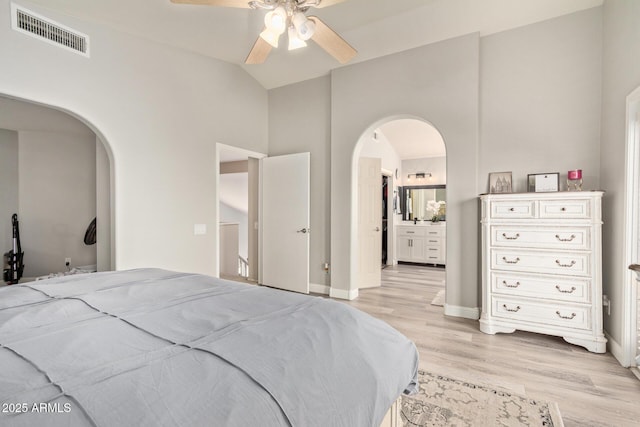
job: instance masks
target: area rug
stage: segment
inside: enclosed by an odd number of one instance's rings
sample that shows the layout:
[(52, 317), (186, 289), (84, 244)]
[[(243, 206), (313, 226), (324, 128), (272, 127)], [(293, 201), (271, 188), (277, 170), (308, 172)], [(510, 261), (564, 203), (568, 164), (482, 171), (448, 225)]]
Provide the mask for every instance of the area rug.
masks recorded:
[(419, 373), (420, 389), (418, 393), (412, 396), (402, 396), (401, 417), (404, 427), (422, 426), (493, 427), (501, 426), (508, 427), (530, 426), (535, 427), (562, 427), (563, 423), (556, 403), (533, 399), (506, 390), (484, 385), (476, 384), (420, 370)]
[(444, 289), (439, 291), (433, 300), (432, 299), (431, 305), (440, 306), (444, 306), (445, 298), (445, 291)]

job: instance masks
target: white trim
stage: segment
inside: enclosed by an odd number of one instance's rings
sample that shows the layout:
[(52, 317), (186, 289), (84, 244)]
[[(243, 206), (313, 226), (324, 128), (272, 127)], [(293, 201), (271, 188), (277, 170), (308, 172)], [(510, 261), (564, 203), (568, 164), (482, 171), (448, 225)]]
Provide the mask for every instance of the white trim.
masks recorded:
[(330, 286), (313, 283), (310, 283), (309, 286), (310, 292), (313, 293), (327, 295), (331, 294), (330, 293)]
[(357, 298), (359, 294), (359, 289), (352, 289), (348, 290), (338, 289), (332, 287), (330, 288), (329, 297), (334, 298), (348, 300), (353, 300)]
[(640, 113), (640, 87), (638, 87), (626, 98), (626, 165), (625, 180), (624, 253), (621, 267), (623, 274), (622, 332), (620, 354), (616, 356), (621, 365), (627, 367), (635, 365), (637, 346), (637, 330), (638, 326), (637, 311), (637, 288), (633, 272), (628, 269), (628, 265), (640, 262), (638, 251), (638, 243), (640, 239), (640, 213), (638, 207), (640, 202), (638, 194), (640, 190), (640, 147), (638, 142), (640, 139), (638, 117)]
[(607, 349), (621, 364), (624, 357), (625, 353), (622, 346), (616, 341), (604, 330), (604, 335), (608, 340), (607, 345)]
[(480, 313), (481, 311), (479, 307), (474, 308), (470, 307), (456, 306), (445, 303), (444, 308), (444, 314), (448, 316), (465, 318), (474, 320), (478, 320), (480, 317)]

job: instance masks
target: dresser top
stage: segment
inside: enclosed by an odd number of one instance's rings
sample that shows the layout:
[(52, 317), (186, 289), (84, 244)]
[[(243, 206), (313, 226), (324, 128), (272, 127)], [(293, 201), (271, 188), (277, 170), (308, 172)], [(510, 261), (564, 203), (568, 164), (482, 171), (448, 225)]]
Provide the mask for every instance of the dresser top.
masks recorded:
[(548, 192), (533, 192), (511, 193), (484, 193), (479, 195), (480, 198), (489, 198), (512, 199), (583, 199), (586, 197), (601, 197), (605, 192), (601, 190), (587, 190), (585, 191), (570, 191)]

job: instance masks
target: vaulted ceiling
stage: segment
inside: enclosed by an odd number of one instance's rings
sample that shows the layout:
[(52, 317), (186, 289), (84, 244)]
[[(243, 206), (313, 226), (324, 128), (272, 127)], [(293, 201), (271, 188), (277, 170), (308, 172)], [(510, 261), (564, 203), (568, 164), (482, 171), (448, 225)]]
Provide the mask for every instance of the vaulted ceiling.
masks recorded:
[[(273, 88), (325, 75), (342, 65), (313, 43), (304, 49), (288, 52), (284, 43), (273, 51), (265, 63), (258, 65), (244, 65), (244, 61), (263, 25), (264, 10), (174, 4), (167, 0), (29, 0), (32, 3), (89, 21), (104, 24), (119, 30), (155, 41), (240, 65), (267, 89)], [(477, 32), (483, 36), (601, 5), (603, 0), (348, 0), (336, 5), (312, 11), (351, 44), (359, 53), (351, 63), (363, 61), (461, 35)]]

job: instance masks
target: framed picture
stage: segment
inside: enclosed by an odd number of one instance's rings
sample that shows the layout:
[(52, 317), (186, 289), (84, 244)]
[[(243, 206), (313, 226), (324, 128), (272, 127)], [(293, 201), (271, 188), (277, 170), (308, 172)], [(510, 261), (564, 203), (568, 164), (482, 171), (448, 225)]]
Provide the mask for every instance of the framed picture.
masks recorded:
[(555, 192), (559, 191), (559, 179), (560, 173), (543, 173), (539, 174), (528, 174), (528, 192)]
[(493, 173), (489, 173), (489, 193), (512, 193), (512, 172), (495, 172)]

